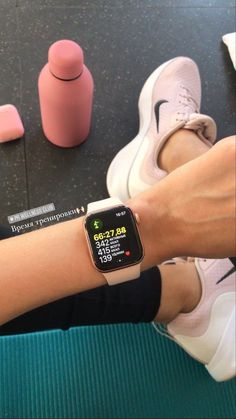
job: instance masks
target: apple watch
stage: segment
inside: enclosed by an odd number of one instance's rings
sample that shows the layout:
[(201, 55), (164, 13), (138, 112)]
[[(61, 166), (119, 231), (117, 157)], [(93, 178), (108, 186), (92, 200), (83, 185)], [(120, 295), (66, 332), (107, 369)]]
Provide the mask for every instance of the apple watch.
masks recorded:
[(126, 206), (117, 198), (110, 198), (88, 204), (87, 213), (84, 223), (86, 236), (91, 257), (96, 269), (103, 273), (109, 285), (113, 285), (135, 279), (140, 276), (140, 268), (141, 262), (144, 256), (144, 252), (137, 225), (137, 214), (133, 214), (132, 210)]

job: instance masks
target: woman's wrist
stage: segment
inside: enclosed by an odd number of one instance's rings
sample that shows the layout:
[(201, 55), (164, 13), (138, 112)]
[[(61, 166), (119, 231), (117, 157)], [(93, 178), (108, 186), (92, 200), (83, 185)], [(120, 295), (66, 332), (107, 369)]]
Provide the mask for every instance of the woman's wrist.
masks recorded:
[(180, 244), (178, 240), (178, 224), (174, 224), (172, 216), (173, 211), (172, 204), (172, 200), (168, 190), (168, 185), (164, 181), (152, 187), (148, 190), (129, 200), (127, 204), (132, 210), (133, 212), (138, 214), (140, 220), (138, 225), (145, 252), (145, 256), (142, 265), (142, 270), (149, 268), (173, 257), (181, 253), (180, 248)]

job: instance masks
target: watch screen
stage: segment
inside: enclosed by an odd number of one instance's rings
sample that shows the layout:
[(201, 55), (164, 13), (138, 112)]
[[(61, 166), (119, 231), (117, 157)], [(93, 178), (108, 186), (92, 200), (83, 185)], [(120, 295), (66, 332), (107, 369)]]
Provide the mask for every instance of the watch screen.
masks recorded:
[(143, 258), (143, 250), (132, 211), (127, 207), (122, 206), (95, 213), (87, 216), (85, 224), (91, 247), (94, 261), (97, 268), (102, 271), (107, 271), (124, 267), (137, 263)]

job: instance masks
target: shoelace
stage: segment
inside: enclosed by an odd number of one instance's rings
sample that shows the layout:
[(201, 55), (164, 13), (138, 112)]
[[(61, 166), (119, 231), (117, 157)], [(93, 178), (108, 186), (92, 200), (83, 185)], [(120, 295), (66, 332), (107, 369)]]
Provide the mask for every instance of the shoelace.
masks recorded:
[(179, 87), (185, 91), (183, 93), (179, 93), (179, 103), (181, 106), (182, 107), (186, 108), (190, 108), (190, 112), (183, 112), (177, 111), (176, 114), (178, 115), (176, 119), (176, 121), (183, 121), (188, 122), (189, 118), (189, 115), (192, 113), (199, 113), (198, 105), (194, 98), (193, 98), (189, 89), (182, 85)]
[(193, 106), (193, 112), (199, 113), (198, 105), (196, 101), (193, 97), (189, 89), (182, 85), (179, 86), (185, 91), (185, 93), (181, 93), (178, 95), (184, 99), (184, 101), (180, 100), (179, 102), (184, 106), (190, 106), (191, 103)]

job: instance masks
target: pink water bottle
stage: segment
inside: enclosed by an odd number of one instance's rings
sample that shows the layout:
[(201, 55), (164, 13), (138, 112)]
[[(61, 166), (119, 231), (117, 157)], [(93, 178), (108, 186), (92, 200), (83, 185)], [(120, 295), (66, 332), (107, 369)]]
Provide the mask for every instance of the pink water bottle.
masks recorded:
[(93, 91), (94, 85), (92, 76), (88, 68), (84, 65), (83, 52), (81, 48), (76, 42), (69, 40), (60, 40), (51, 45), (48, 54), (48, 62), (43, 68), (39, 76), (38, 85), (42, 125), (44, 133), (48, 140), (58, 146), (65, 147), (71, 147), (81, 144), (87, 137), (90, 131), (93, 96)]

